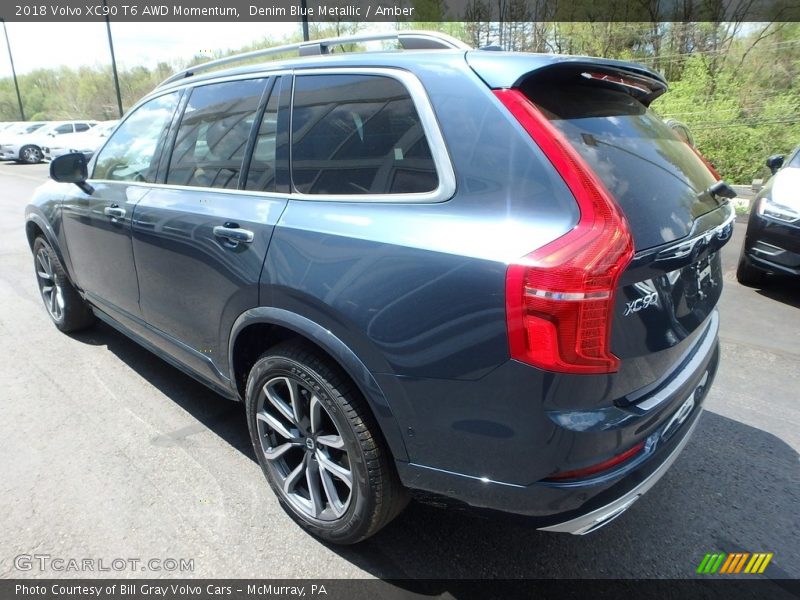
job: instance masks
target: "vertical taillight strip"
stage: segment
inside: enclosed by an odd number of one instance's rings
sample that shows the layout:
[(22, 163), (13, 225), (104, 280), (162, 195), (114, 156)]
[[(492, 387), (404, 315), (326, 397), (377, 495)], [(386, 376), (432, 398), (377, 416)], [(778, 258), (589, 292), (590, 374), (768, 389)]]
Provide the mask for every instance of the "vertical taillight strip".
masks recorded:
[(507, 326), (511, 357), (547, 370), (571, 373), (608, 373), (618, 370), (620, 360), (611, 352), (610, 341), (615, 292), (619, 277), (633, 257), (633, 242), (627, 222), (618, 206), (597, 176), (563, 135), (520, 90), (506, 89), (493, 92), (519, 122), (553, 165), (575, 197), (580, 211), (579, 221), (571, 231), (508, 266), (506, 281)]

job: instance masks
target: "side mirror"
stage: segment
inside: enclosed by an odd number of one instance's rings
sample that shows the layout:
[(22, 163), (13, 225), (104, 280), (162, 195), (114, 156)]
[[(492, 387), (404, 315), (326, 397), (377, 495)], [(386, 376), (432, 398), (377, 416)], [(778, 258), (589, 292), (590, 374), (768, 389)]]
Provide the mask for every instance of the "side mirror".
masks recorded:
[(70, 153), (54, 158), (50, 164), (50, 177), (54, 180), (61, 183), (74, 183), (89, 195), (95, 190), (86, 182), (88, 177), (87, 160), (83, 153)]
[(773, 175), (782, 167), (784, 162), (785, 156), (783, 155), (773, 155), (766, 159), (766, 165), (770, 170)]

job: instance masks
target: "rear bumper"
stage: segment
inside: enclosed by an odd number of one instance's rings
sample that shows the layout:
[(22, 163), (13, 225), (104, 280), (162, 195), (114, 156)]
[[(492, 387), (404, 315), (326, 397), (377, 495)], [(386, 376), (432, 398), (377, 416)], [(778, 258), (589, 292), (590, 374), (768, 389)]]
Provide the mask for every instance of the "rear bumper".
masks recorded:
[[(563, 425), (554, 429), (543, 427), (540, 434), (529, 438), (529, 450), (520, 453), (509, 438), (504, 444), (499, 438), (495, 447), (496, 458), (513, 465), (521, 472), (534, 464), (541, 474), (533, 483), (520, 484), (510, 479), (493, 479), (491, 469), (483, 476), (410, 463), (397, 463), (401, 479), (407, 487), (451, 498), (477, 508), (525, 516), (528, 523), (544, 530), (585, 534), (609, 522), (628, 508), (663, 476), (689, 441), (702, 412), (702, 404), (716, 374), (719, 360), (718, 317), (715, 311), (710, 318), (704, 333), (670, 378), (634, 405), (601, 409), (610, 413), (601, 430), (573, 429)], [(623, 452), (642, 440), (646, 443), (643, 451), (612, 469), (581, 479), (559, 481), (547, 478), (552, 472), (596, 463)], [(574, 466), (564, 463), (577, 449), (589, 451), (613, 444), (616, 449), (595, 454), (596, 460)], [(457, 454), (460, 448), (451, 444), (450, 451)], [(475, 464), (482, 459), (473, 452)]]
[(538, 528), (545, 531), (569, 533), (575, 535), (584, 535), (596, 530), (609, 523), (628, 509), (637, 500), (656, 484), (672, 465), (687, 444), (697, 425), (702, 408), (698, 408), (698, 413), (695, 419), (678, 444), (658, 467), (642, 481), (630, 490), (615, 500), (601, 507), (575, 518), (552, 525)]

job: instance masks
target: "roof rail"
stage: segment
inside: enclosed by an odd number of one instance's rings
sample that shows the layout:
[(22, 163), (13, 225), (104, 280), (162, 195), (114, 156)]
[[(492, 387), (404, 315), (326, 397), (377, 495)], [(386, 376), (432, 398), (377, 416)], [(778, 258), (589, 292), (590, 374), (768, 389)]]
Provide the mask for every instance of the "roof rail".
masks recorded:
[(338, 45), (372, 41), (397, 40), (404, 50), (439, 49), (454, 49), (471, 50), (470, 46), (451, 36), (438, 32), (410, 30), (406, 31), (345, 36), (284, 45), (257, 50), (221, 58), (187, 68), (172, 75), (162, 82), (158, 87), (225, 65), (257, 58), (278, 55), (295, 51), (301, 56), (322, 55), (330, 53), (330, 47)]

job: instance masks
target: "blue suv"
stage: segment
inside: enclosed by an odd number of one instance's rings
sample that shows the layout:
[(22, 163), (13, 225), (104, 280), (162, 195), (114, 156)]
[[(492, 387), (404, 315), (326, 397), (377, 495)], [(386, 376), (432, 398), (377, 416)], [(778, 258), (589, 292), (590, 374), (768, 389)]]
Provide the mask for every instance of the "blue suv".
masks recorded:
[[(286, 511), (309, 532), (333, 543), (355, 543), (377, 532), (404, 508), (413, 489), (445, 496), (473, 506), (526, 515), (541, 529), (585, 534), (617, 517), (658, 480), (688, 442), (719, 363), (717, 302), (723, 287), (719, 251), (732, 234), (731, 189), (647, 107), (668, 88), (660, 75), (636, 64), (592, 58), (473, 50), (451, 38), (421, 31), (284, 46), (208, 63), (172, 76), (134, 107), (88, 163), (82, 154), (65, 155), (51, 162), (51, 180), (38, 189), (25, 217), (40, 292), (54, 325), (68, 333), (102, 320), (229, 399), (244, 402), (255, 455)], [(392, 36), (404, 51), (333, 53), (339, 44)], [(300, 58), (218, 69), (226, 63), (299, 50)]]

